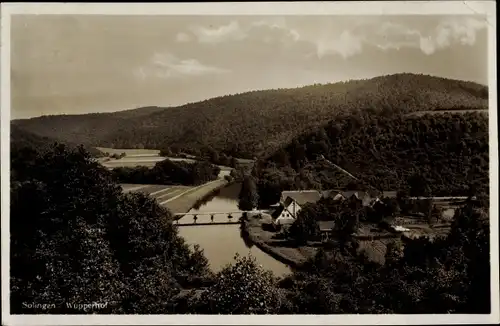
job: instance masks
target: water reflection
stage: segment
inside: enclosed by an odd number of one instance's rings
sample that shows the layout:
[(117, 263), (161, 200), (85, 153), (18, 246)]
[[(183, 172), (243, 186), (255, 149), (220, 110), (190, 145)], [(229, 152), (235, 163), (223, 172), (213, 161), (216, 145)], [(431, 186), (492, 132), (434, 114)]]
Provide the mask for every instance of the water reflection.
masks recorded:
[[(290, 272), (289, 267), (266, 254), (257, 247), (252, 244), (243, 233), (239, 224), (231, 224), (229, 225), (220, 225), (186, 226), (179, 227), (179, 233), (190, 244), (199, 244), (204, 250), (205, 255), (209, 261), (212, 269), (216, 272), (223, 268), (227, 264), (233, 262), (234, 257), (237, 252), (242, 257), (251, 253), (264, 268), (273, 271), (276, 276), (282, 276)], [(196, 223), (224, 222), (229, 220), (236, 221), (241, 217), (241, 214), (231, 214), (232, 218), (228, 220), (228, 214), (205, 214), (208, 212), (231, 212), (238, 211), (237, 199), (241, 186), (240, 184), (233, 184), (220, 190), (218, 194), (215, 194), (204, 203), (200, 203), (197, 208), (193, 208), (189, 213), (201, 213), (197, 216)], [(180, 219), (178, 223), (193, 223), (193, 216), (187, 216)]]

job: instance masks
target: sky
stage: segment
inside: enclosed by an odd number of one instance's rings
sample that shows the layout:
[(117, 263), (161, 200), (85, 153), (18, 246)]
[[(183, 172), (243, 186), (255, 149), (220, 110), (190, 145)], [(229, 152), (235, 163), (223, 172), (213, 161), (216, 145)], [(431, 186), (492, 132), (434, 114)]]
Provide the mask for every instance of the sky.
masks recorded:
[(73, 114), (116, 111), (146, 106), (175, 106), (223, 95), (263, 89), (295, 87), (317, 83), (327, 83), (404, 72), (419, 73), (477, 82), (487, 85), (487, 23), (482, 16), (439, 16), (433, 15), (395, 16), (178, 16), (32, 15), (14, 15), (11, 19), (11, 118), (15, 119), (54, 114)]

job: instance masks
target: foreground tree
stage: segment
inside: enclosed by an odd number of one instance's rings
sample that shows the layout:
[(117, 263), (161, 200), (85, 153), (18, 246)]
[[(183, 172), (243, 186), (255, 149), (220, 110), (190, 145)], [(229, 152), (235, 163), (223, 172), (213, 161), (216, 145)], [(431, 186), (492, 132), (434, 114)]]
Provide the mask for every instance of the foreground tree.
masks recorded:
[(276, 287), (276, 281), (271, 272), (265, 270), (257, 264), (256, 259), (250, 256), (244, 258), (236, 254), (234, 263), (225, 267), (223, 270), (216, 275), (217, 282), (212, 286), (202, 296), (198, 314), (199, 313), (236, 314), (268, 314), (277, 313), (281, 304), (281, 297)]
[[(109, 171), (91, 159), (88, 153), (81, 147), (71, 151), (61, 144), (44, 153), (37, 154), (34, 164), (22, 167), (23, 174), (16, 173), (11, 183), (11, 313), (168, 313), (170, 300), (180, 288), (179, 281), (186, 275), (209, 275), (208, 264), (199, 252), (192, 253), (171, 224), (172, 216), (152, 199), (140, 194), (127, 195), (113, 182)], [(84, 311), (67, 306), (67, 302), (88, 302), (109, 303), (104, 310)], [(27, 302), (54, 302), (57, 308), (49, 311), (30, 310), (22, 305)]]

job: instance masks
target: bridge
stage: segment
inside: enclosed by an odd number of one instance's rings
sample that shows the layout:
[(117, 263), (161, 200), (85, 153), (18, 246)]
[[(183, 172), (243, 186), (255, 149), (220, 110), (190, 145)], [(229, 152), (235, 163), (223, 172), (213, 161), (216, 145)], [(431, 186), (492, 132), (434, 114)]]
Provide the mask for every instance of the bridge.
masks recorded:
[[(254, 214), (262, 213), (263, 211), (259, 210), (245, 211), (241, 211), (218, 212), (198, 212), (178, 213), (174, 214), (174, 225), (181, 226), (192, 226), (215, 225), (237, 224), (241, 223), (241, 217), (245, 214), (253, 213)], [(192, 218), (192, 222), (184, 221), (180, 222), (181, 219), (185, 220), (185, 218), (191, 216)], [(228, 218), (221, 221), (221, 216)], [(216, 222), (216, 216), (219, 217)]]

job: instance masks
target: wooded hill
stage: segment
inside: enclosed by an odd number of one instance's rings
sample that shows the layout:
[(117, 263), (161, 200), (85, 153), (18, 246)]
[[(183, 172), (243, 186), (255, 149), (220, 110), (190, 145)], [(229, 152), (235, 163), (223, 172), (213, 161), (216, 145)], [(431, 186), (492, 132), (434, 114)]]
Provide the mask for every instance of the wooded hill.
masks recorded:
[(473, 83), (423, 75), (407, 74), (396, 74), (369, 79), (310, 86), (300, 88), (257, 91), (240, 94), (223, 96), (181, 106), (167, 108), (151, 107), (112, 113), (49, 116), (13, 121), (14, 125), (38, 135), (62, 141), (95, 146), (122, 148), (143, 148), (162, 149), (174, 146), (186, 151), (213, 149), (231, 156), (246, 158), (269, 154), (284, 146), (300, 134), (325, 124), (341, 113), (357, 111), (395, 113), (435, 110), (476, 109), (487, 109), (488, 90), (486, 86)]
[[(322, 157), (352, 173), (364, 183), (380, 190), (407, 190), (417, 196), (430, 194), (440, 196), (467, 195), (469, 191), (487, 193), (489, 185), (489, 161), (488, 116), (480, 112), (469, 112), (462, 114), (445, 113), (441, 114), (427, 114), (419, 117), (396, 114), (388, 116), (366, 114), (341, 118), (332, 121), (324, 127), (300, 136), (293, 140), (290, 145), (278, 151), (265, 161), (259, 162), (254, 172), (259, 179), (259, 183), (279, 183), (283, 189), (306, 189), (320, 183), (325, 189), (346, 187), (352, 180), (327, 173), (325, 167), (329, 165)], [(287, 177), (276, 178), (271, 177), (276, 170), (287, 171)], [(311, 167), (318, 167), (315, 172)]]
[[(27, 148), (31, 148), (43, 151), (48, 149), (57, 142), (62, 143), (71, 148), (77, 147), (77, 144), (69, 140), (59, 141), (53, 138), (45, 136), (41, 136), (25, 130), (21, 128), (14, 124), (11, 124), (11, 128), (10, 132), (11, 134), (10, 141), (11, 153), (16, 153), (20, 150)], [(91, 146), (84, 146), (87, 151), (94, 157), (99, 157), (104, 156), (102, 152)]]

